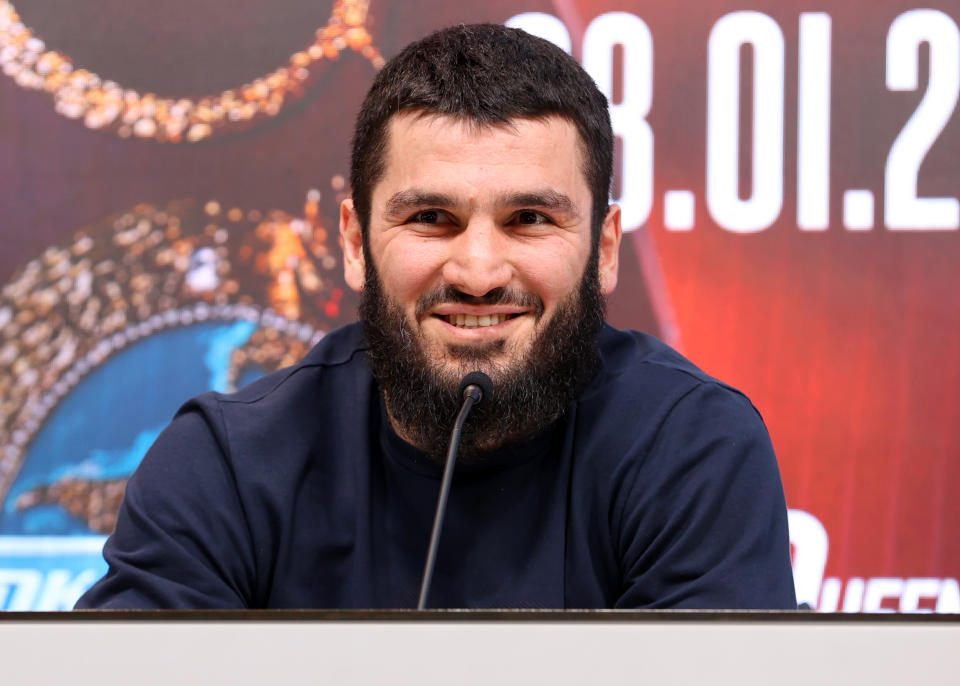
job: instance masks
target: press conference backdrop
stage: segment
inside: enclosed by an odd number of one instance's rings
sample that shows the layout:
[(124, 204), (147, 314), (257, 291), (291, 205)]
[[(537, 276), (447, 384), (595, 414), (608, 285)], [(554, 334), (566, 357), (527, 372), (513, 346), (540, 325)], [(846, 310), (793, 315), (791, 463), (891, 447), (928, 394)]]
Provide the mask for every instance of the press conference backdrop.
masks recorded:
[(625, 226), (620, 287), (608, 304), (613, 324), (649, 331), (678, 348), (706, 371), (745, 390), (764, 414), (776, 448), (787, 494), (798, 599), (821, 611), (960, 612), (960, 272), (960, 121), (960, 1), (859, 0), (841, 3), (776, 1), (487, 0), (483, 2), (316, 0), (110, 0), (0, 0), (0, 609), (66, 609), (106, 569), (99, 550), (113, 525), (127, 478), (183, 399), (210, 389), (228, 391), (298, 359), (327, 332), (354, 319), (356, 299), (344, 284), (336, 231), (337, 205), (347, 192), (348, 146), (354, 115), (375, 71), (407, 42), (440, 27), (460, 22), (499, 21), (542, 35), (574, 54), (608, 96), (618, 146), (613, 197), (622, 206)]

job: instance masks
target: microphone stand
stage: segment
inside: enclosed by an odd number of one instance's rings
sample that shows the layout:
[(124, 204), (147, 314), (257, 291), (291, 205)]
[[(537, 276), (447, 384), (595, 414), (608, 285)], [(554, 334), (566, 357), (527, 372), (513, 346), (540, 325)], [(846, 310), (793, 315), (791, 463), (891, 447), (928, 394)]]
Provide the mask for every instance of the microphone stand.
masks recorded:
[(485, 383), (490, 384), (489, 379), (481, 373), (473, 372), (462, 381), (464, 401), (455, 421), (447, 454), (429, 546), (420, 591), (417, 610), (425, 609), (431, 583), (448, 495), (452, 481), (462, 428), (472, 407), (483, 398), (482, 379), (479, 383), (471, 383), (473, 376), (477, 374), (484, 376)]

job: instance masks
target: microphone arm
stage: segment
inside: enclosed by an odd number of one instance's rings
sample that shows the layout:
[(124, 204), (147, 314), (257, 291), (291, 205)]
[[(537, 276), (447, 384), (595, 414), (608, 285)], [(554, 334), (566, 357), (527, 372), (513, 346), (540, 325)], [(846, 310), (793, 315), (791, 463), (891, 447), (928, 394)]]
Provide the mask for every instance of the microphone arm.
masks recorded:
[(461, 393), (464, 401), (455, 421), (446, 458), (432, 531), (420, 591), (417, 610), (425, 609), (435, 564), (439, 540), (458, 450), (462, 428), (471, 409), (485, 397), (492, 395), (492, 382), (487, 375), (481, 372), (471, 372), (465, 376), (460, 385)]

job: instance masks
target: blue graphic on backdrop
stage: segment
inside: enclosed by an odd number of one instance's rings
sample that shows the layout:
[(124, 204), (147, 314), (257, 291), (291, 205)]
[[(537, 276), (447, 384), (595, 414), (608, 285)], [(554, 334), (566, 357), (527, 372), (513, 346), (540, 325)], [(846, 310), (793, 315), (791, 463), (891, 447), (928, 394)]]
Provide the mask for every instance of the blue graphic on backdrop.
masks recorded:
[[(0, 516), (0, 609), (67, 609), (83, 591), (107, 570), (99, 552), (104, 540), (94, 514), (71, 506), (69, 489), (62, 489), (52, 503), (37, 495), (47, 493), (57, 484), (76, 484), (77, 497), (89, 502), (91, 490), (116, 484), (122, 498), (122, 483), (135, 469), (152, 443), (186, 399), (208, 390), (227, 391), (230, 355), (247, 342), (258, 326), (252, 321), (209, 322), (158, 332), (116, 353), (94, 370), (57, 406), (29, 446), (23, 466), (12, 486)], [(256, 378), (264, 371), (248, 366), (238, 381), (240, 386)]]

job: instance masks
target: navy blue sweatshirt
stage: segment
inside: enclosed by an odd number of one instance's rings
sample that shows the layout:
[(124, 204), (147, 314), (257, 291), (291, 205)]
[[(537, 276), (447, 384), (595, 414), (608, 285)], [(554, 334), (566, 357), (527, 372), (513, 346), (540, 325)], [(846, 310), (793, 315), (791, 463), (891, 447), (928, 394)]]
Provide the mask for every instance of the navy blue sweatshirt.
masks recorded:
[[(509, 608), (795, 608), (783, 490), (770, 441), (760, 416), (741, 393), (711, 378), (655, 338), (605, 327), (599, 339), (603, 367), (558, 423), (529, 440), (489, 455), (481, 464), (458, 466), (449, 500), (430, 599), (432, 607)], [(266, 377), (232, 395), (207, 394), (185, 403), (130, 479), (116, 528), (103, 550), (111, 569), (78, 603), (77, 608), (404, 608), (415, 607), (442, 469), (393, 433), (369, 369), (361, 327), (352, 325), (329, 334), (299, 364)]]

